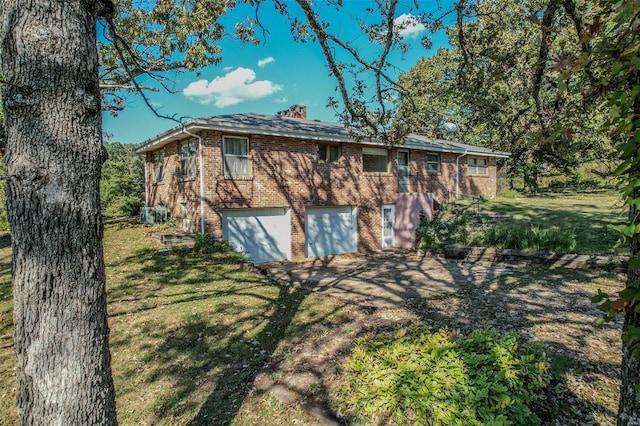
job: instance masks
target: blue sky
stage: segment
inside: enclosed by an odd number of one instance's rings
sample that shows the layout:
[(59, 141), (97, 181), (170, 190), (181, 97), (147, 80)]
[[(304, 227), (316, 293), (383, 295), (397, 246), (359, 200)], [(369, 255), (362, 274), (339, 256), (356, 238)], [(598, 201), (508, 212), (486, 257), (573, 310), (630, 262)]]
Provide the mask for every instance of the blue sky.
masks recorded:
[[(306, 105), (308, 118), (335, 122), (334, 111), (325, 106), (330, 95), (338, 98), (335, 80), (329, 73), (325, 60), (318, 45), (310, 42), (305, 44), (293, 42), (288, 23), (267, 3), (260, 10), (260, 20), (268, 32), (266, 42), (257, 46), (243, 43), (230, 36), (221, 41), (223, 60), (221, 64), (204, 68), (198, 73), (186, 71), (175, 76), (175, 93), (149, 93), (152, 102), (165, 115), (181, 117), (205, 117), (217, 115), (249, 112), (272, 114), (296, 104)], [(175, 126), (176, 122), (155, 117), (139, 97), (128, 95), (126, 109), (115, 117), (104, 113), (103, 130), (111, 136), (110, 141), (139, 144), (159, 133)], [(330, 23), (330, 31), (358, 48), (360, 52), (369, 58), (375, 55), (375, 47), (367, 42), (354, 23), (353, 16), (362, 16), (366, 7), (372, 3), (368, 0), (344, 0), (344, 5), (339, 14), (325, 4), (320, 12), (321, 18)], [(438, 47), (447, 46), (446, 36), (441, 32), (432, 37), (433, 49), (425, 50), (420, 44), (420, 38), (427, 34), (422, 25), (406, 25), (403, 34), (410, 47), (409, 51), (403, 54), (396, 52), (391, 57), (394, 65), (403, 71), (409, 70), (420, 58), (433, 55)], [(248, 7), (241, 7), (231, 11), (221, 20), (226, 28), (233, 28), (234, 23), (255, 15), (254, 10)], [(398, 8), (396, 19), (400, 21), (416, 13), (414, 1), (407, 0), (405, 5)], [(443, 5), (433, 0), (420, 2), (421, 7), (433, 10)], [(290, 3), (291, 8), (296, 8), (296, 4)]]

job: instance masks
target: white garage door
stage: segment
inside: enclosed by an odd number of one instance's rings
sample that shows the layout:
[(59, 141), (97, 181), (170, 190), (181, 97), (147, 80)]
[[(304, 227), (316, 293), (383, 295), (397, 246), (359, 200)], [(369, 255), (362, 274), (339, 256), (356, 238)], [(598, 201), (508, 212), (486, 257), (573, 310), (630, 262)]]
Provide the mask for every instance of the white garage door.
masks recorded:
[(315, 207), (306, 209), (306, 219), (305, 223), (306, 239), (306, 253), (307, 257), (320, 257), (333, 254), (352, 253), (357, 251), (357, 243), (356, 208), (349, 206), (341, 206), (339, 207)]
[(270, 208), (268, 209), (240, 209), (226, 210), (222, 211), (223, 238), (233, 245), (237, 249), (246, 253), (254, 263), (260, 263), (285, 260), (291, 259), (291, 229), (290, 210), (285, 208)]

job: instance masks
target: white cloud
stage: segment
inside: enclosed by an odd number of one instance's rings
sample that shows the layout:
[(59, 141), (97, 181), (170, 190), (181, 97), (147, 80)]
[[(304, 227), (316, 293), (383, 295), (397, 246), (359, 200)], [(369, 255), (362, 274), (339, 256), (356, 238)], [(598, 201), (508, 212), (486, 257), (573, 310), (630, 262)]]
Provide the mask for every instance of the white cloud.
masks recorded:
[(223, 70), (224, 72), (228, 72), (234, 69), (234, 67), (232, 66), (227, 66), (223, 68)]
[(287, 103), (288, 101), (289, 100), (285, 97), (282, 97), (278, 98), (273, 102), (278, 103)]
[(414, 16), (410, 14), (402, 14), (394, 20), (395, 29), (402, 38), (414, 39), (418, 38), (421, 33), (426, 30), (426, 27), (420, 22), (419, 18)]
[(267, 58), (259, 60), (257, 63), (257, 64), (260, 68), (264, 68), (267, 65), (276, 61), (275, 60), (273, 57), (267, 57)]
[(256, 81), (256, 73), (251, 69), (239, 67), (223, 76), (217, 76), (212, 81), (200, 80), (190, 83), (183, 91), (184, 95), (201, 103), (207, 105), (212, 104), (217, 107), (222, 108), (240, 103), (249, 100), (256, 100), (281, 91), (283, 87), (268, 80)]

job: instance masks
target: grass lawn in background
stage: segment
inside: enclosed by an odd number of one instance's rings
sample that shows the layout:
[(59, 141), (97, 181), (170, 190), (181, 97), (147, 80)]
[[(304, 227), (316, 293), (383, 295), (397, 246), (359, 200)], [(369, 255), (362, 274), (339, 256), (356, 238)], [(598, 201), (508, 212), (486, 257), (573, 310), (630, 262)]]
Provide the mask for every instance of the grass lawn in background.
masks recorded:
[(577, 243), (577, 250), (579, 254), (603, 254), (628, 253), (628, 248), (624, 246), (614, 249), (619, 237), (618, 233), (610, 227), (624, 218), (624, 210), (622, 206), (620, 194), (612, 190), (606, 191), (564, 193), (555, 193), (551, 192), (530, 196), (520, 196), (516, 198), (497, 197), (480, 203), (480, 213), (487, 223), (503, 226), (523, 226), (537, 225), (541, 228), (562, 229), (573, 229), (576, 235)]

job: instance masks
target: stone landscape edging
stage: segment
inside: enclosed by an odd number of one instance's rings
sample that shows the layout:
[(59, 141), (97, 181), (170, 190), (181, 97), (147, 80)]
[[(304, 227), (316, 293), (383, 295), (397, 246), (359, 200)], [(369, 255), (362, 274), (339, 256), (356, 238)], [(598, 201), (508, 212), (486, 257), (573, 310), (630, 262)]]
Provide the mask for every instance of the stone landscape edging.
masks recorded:
[(444, 251), (445, 258), (473, 262), (485, 261), (490, 262), (520, 262), (550, 265), (571, 268), (592, 268), (610, 270), (617, 272), (622, 272), (626, 271), (628, 260), (628, 256), (611, 255), (593, 255), (565, 254), (523, 250), (515, 249), (499, 249), (492, 247), (481, 247), (458, 245), (453, 244), (445, 246)]

